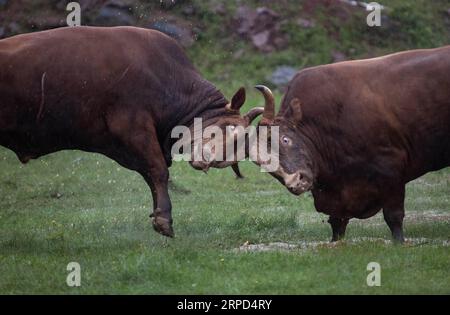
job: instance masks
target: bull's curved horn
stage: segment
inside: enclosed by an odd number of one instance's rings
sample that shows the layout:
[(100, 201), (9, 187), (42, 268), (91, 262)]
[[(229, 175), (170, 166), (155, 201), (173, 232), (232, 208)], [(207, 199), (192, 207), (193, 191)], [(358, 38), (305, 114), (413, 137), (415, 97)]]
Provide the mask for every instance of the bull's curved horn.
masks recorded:
[(258, 107), (251, 109), (244, 117), (247, 123), (247, 125), (250, 125), (255, 118), (264, 112), (264, 108), (262, 107)]
[(267, 87), (262, 85), (258, 85), (254, 87), (259, 90), (263, 95), (265, 99), (265, 105), (263, 115), (263, 119), (266, 123), (268, 122), (272, 122), (275, 117), (275, 102), (274, 97), (271, 90)]

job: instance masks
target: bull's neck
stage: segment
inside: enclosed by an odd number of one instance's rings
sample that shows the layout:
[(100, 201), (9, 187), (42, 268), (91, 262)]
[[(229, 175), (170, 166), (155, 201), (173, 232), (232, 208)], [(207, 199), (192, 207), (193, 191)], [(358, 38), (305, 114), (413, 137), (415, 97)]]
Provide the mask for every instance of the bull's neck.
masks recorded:
[(337, 169), (338, 151), (334, 144), (328, 141), (328, 137), (324, 136), (316, 127), (307, 125), (301, 127), (301, 138), (307, 149), (309, 157), (310, 158), (315, 179), (319, 181), (324, 177), (328, 177), (329, 174), (335, 173)]
[(193, 129), (195, 118), (200, 118), (204, 128), (208, 123), (209, 121), (213, 121), (215, 117), (219, 117), (226, 113), (225, 106), (228, 102), (221, 92), (210, 83), (207, 81), (203, 81), (196, 91), (193, 91), (188, 95), (180, 97), (180, 105), (177, 109), (177, 112), (172, 114), (178, 119), (171, 119), (172, 123), (166, 126), (165, 130), (163, 132), (164, 136), (163, 148), (167, 163), (170, 164), (171, 157), (170, 156), (172, 145), (178, 140), (171, 137), (172, 129), (176, 126), (184, 126)]
[(227, 105), (226, 99), (224, 104), (222, 101), (220, 102), (218, 107), (212, 104), (196, 114), (196, 115), (189, 119), (189, 121), (184, 122), (183, 125), (193, 130), (196, 119), (200, 119), (202, 123), (202, 128), (206, 127), (217, 120), (217, 118), (229, 114), (225, 108), (226, 103)]
[(314, 176), (316, 180), (321, 178), (325, 174), (333, 171), (334, 167), (332, 164), (328, 165), (329, 160), (330, 161), (329, 157), (334, 149), (330, 147), (326, 140), (323, 137), (316, 128), (310, 128), (307, 126), (301, 127), (301, 135), (302, 141), (306, 147), (307, 154), (309, 158)]

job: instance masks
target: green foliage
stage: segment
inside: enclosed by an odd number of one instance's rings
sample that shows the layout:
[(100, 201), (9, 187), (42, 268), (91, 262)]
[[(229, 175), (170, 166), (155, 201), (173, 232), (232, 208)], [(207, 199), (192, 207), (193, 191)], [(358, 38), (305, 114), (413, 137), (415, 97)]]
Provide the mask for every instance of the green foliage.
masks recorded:
[[(70, 151), (47, 156), (23, 166), (10, 151), (1, 148), (0, 153), (0, 277), (0, 293), (64, 293), (75, 294), (109, 293), (248, 294), (311, 293), (360, 294), (397, 293), (450, 293), (448, 264), (450, 253), (447, 242), (450, 231), (449, 219), (450, 169), (432, 173), (408, 185), (406, 207), (405, 233), (408, 238), (425, 240), (419, 245), (392, 246), (381, 241), (390, 239), (389, 231), (380, 214), (368, 220), (352, 220), (348, 228), (347, 241), (333, 247), (326, 246), (331, 233), (325, 216), (315, 212), (311, 195), (296, 197), (290, 194), (278, 182), (249, 162), (240, 163), (245, 179), (236, 181), (231, 169), (213, 170), (207, 175), (192, 169), (184, 162), (175, 163), (171, 169), (173, 210), (176, 239), (167, 239), (153, 232), (148, 216), (152, 203), (149, 190), (140, 176), (99, 155)], [(246, 242), (254, 244), (276, 242), (305, 246), (323, 242), (320, 246), (288, 251), (238, 252), (234, 250)], [(372, 261), (380, 262), (382, 269), (382, 287), (374, 288), (366, 287), (366, 265)], [(66, 265), (72, 261), (80, 262), (82, 272), (81, 287), (72, 289), (66, 285)]]
[[(289, 65), (299, 69), (332, 62), (332, 51), (340, 51), (352, 59), (366, 58), (409, 49), (430, 48), (450, 44), (450, 21), (446, 11), (450, 6), (450, 2), (446, 0), (429, 1), (425, 0), (412, 1), (394, 0), (385, 3), (378, 1), (387, 7), (383, 12), (382, 27), (369, 27), (366, 23), (367, 12), (361, 9), (344, 8), (342, 12), (334, 10), (327, 11), (321, 6), (311, 13), (303, 10), (302, 6), (307, 1), (280, 1), (269, 5), (258, 1), (249, 1), (244, 4), (255, 8), (266, 5), (278, 13), (281, 21), (281, 31), (288, 36), (288, 44), (286, 48), (268, 54), (259, 52), (246, 40), (235, 34), (236, 22), (233, 17), (239, 5), (237, 1), (213, 1), (213, 3), (225, 3), (226, 15), (211, 14), (213, 4), (198, 0), (189, 1), (198, 8), (199, 13), (190, 19), (201, 27), (198, 39), (195, 45), (188, 50), (189, 55), (201, 72), (209, 79), (230, 93), (240, 85), (250, 87), (256, 84), (267, 83), (267, 78), (278, 65)], [(310, 28), (300, 27), (297, 21), (300, 16), (314, 22), (314, 26)]]

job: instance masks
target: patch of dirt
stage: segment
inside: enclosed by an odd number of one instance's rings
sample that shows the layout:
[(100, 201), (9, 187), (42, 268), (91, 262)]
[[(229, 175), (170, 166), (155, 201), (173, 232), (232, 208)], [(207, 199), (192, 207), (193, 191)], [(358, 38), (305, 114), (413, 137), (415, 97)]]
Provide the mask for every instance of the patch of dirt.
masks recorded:
[[(368, 242), (372, 243), (376, 243), (390, 245), (394, 243), (390, 240), (381, 238), (361, 237), (332, 243), (323, 241), (303, 241), (296, 243), (275, 242), (267, 243), (253, 244), (245, 243), (239, 247), (232, 250), (232, 251), (237, 253), (248, 252), (257, 252), (280, 251), (299, 251), (314, 250), (320, 248), (334, 248), (347, 245), (355, 245)], [(405, 244), (402, 246), (411, 246), (434, 245), (447, 247), (450, 246), (450, 240), (445, 240), (421, 238), (410, 238), (405, 240)]]
[[(442, 210), (411, 211), (409, 211), (406, 208), (404, 222), (407, 224), (412, 224), (430, 222), (450, 222), (450, 214)], [(374, 216), (370, 218), (361, 220), (356, 219), (352, 219), (349, 224), (349, 226), (354, 225), (364, 227), (373, 226), (385, 226), (387, 229), (387, 226), (383, 218), (382, 210)]]
[(423, 212), (418, 212), (406, 214), (405, 219), (408, 222), (414, 223), (427, 222), (433, 222), (437, 221), (442, 222), (446, 222), (450, 223), (450, 214), (436, 211), (427, 211)]

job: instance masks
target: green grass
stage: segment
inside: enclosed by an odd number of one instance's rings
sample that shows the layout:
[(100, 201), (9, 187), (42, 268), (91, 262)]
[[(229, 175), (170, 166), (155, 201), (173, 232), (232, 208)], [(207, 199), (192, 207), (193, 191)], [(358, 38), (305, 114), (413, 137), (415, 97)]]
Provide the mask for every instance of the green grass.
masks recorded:
[[(312, 245), (329, 240), (331, 233), (327, 217), (316, 212), (310, 195), (295, 197), (269, 175), (260, 173), (258, 168), (249, 162), (240, 164), (246, 180), (236, 181), (231, 170), (213, 170), (207, 175), (193, 170), (185, 163), (175, 163), (170, 172), (175, 185), (171, 190), (176, 239), (167, 239), (153, 232), (148, 216), (152, 203), (149, 190), (140, 176), (99, 155), (77, 152), (62, 152), (22, 165), (10, 151), (0, 148), (0, 293), (90, 293), (239, 293), (246, 294), (269, 293), (277, 294), (314, 293), (359, 294), (450, 293), (450, 169), (428, 174), (407, 186), (405, 236), (416, 241), (403, 246), (393, 246), (382, 241), (390, 239), (390, 233), (380, 214), (368, 220), (352, 220), (348, 228), (347, 241), (333, 247)], [(300, 16), (304, 17), (300, 1), (282, 0), (269, 4), (280, 15), (282, 31), (288, 36), (289, 44), (285, 49), (268, 54), (259, 53), (245, 40), (236, 35), (232, 18), (239, 2), (219, 0), (211, 1), (188, 0), (197, 7), (196, 15), (187, 19), (200, 29), (198, 40), (187, 52), (200, 72), (220, 88), (229, 99), (240, 86), (246, 86), (249, 99), (242, 112), (263, 103), (262, 97), (250, 87), (256, 84), (269, 84), (266, 79), (278, 65), (288, 65), (299, 68), (332, 62), (332, 50), (344, 52), (349, 58), (363, 58), (409, 49), (450, 45), (450, 23), (445, 11), (450, 6), (448, 0), (386, 1), (390, 23), (380, 28), (367, 28), (363, 12), (343, 21), (320, 10), (305, 18), (315, 19), (316, 27), (301, 30), (295, 20)], [(289, 251), (239, 252), (233, 250), (247, 242), (253, 244), (281, 242), (308, 247)], [(82, 270), (82, 286), (70, 289), (66, 284), (66, 265), (72, 261), (80, 262)], [(382, 287), (368, 287), (366, 265), (373, 260), (381, 264)], [(160, 6), (158, 2), (142, 1), (135, 15), (152, 12)], [(24, 8), (22, 15), (31, 16), (43, 14), (35, 6), (49, 9), (44, 0), (33, 6)], [(212, 2), (224, 2), (227, 12), (224, 16), (211, 13)], [(6, 20), (25, 24), (25, 19), (7, 15)], [(169, 14), (181, 15), (182, 6), (176, 6)], [(244, 2), (253, 7), (262, 5), (260, 1), (252, 0)], [(95, 11), (83, 17), (87, 23), (93, 19)], [(278, 105), (281, 98), (281, 91), (275, 91)], [(65, 18), (66, 12), (54, 11)]]
[[(311, 196), (296, 197), (290, 194), (276, 181), (249, 162), (240, 163), (246, 179), (241, 181), (235, 179), (231, 170), (211, 170), (208, 175), (193, 170), (184, 162), (175, 163), (171, 170), (171, 177), (175, 184), (171, 191), (176, 239), (167, 239), (153, 232), (148, 216), (152, 201), (147, 187), (139, 176), (103, 156), (75, 151), (56, 153), (22, 166), (10, 151), (1, 148), (0, 156), (0, 293), (178, 293), (182, 294), (199, 293), (285, 294), (304, 293), (370, 294), (389, 293), (450, 293), (449, 247), (442, 244), (450, 238), (450, 169), (430, 174), (408, 185), (405, 231), (408, 238), (426, 238), (422, 243), (395, 247), (380, 240), (390, 240), (389, 232), (380, 215), (368, 220), (350, 222), (347, 241), (335, 247), (322, 246), (286, 251), (254, 252), (237, 252), (233, 250), (248, 241), (253, 244), (276, 242), (295, 244), (310, 244), (329, 241), (330, 230), (325, 216), (315, 212)], [(82, 270), (82, 285), (78, 289), (66, 286), (66, 265), (72, 261), (80, 262)], [(382, 271), (382, 287), (368, 287), (366, 265), (372, 261), (380, 262)]]

